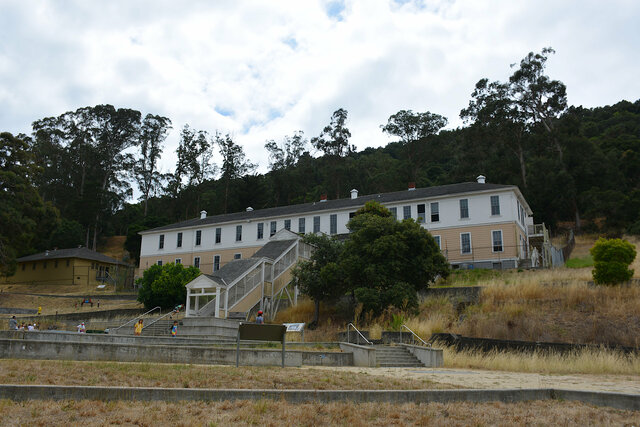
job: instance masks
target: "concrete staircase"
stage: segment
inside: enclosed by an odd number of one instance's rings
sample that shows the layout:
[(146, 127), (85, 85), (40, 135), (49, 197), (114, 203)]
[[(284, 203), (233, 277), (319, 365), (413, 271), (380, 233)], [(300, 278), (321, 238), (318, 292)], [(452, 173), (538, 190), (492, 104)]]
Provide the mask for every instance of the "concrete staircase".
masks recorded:
[[(174, 319), (161, 319), (143, 329), (142, 334), (144, 336), (170, 336), (170, 328), (173, 324)], [(179, 323), (182, 320), (178, 320)]]
[(379, 367), (424, 367), (424, 364), (413, 355), (404, 347), (401, 346), (375, 345), (376, 353), (376, 360)]

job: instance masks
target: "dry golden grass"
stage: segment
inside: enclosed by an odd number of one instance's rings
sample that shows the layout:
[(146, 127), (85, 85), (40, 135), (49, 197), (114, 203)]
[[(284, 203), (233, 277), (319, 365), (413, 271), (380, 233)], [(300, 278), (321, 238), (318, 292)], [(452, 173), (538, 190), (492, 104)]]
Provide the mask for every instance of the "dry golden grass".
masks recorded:
[(191, 402), (166, 403), (162, 402), (42, 401), (14, 402), (3, 400), (0, 404), (0, 424), (8, 426), (21, 425), (81, 425), (86, 426), (119, 424), (146, 426), (164, 425), (181, 426), (244, 426), (248, 425), (277, 426), (283, 425), (302, 426), (334, 425), (349, 426), (430, 425), (436, 426), (507, 425), (638, 425), (640, 421), (640, 411), (629, 411), (599, 407), (573, 402), (537, 401), (514, 403), (489, 402), (485, 403), (439, 403), (417, 404), (371, 403), (354, 404), (345, 402), (325, 403), (291, 403), (267, 400), (251, 401)]
[(16, 360), (6, 359), (0, 361), (0, 384), (41, 384), (142, 387), (214, 388), (265, 389), (330, 389), (337, 390), (360, 389), (408, 389), (451, 388), (444, 385), (435, 383), (426, 379), (386, 378), (360, 373), (321, 370), (271, 367), (242, 367), (174, 364), (101, 362)]
[[(91, 312), (101, 310), (106, 310), (130, 308), (142, 308), (141, 304), (134, 300), (110, 300), (102, 299), (98, 296), (92, 298), (94, 302), (93, 308), (86, 304), (81, 307), (81, 298), (72, 298), (46, 297), (27, 295), (13, 294), (6, 292), (0, 293), (0, 307), (7, 307), (33, 309), (37, 310), (38, 306), (42, 306), (42, 315), (50, 315), (67, 313), (84, 312)], [(96, 302), (100, 300), (100, 308), (98, 308)]]
[(618, 351), (603, 349), (585, 349), (563, 354), (542, 352), (528, 353), (492, 351), (486, 353), (474, 351), (456, 351), (452, 348), (440, 345), (435, 346), (444, 349), (444, 359), (445, 367), (452, 368), (477, 369), (550, 374), (580, 374), (603, 375), (615, 374), (640, 376), (640, 354), (625, 354)]

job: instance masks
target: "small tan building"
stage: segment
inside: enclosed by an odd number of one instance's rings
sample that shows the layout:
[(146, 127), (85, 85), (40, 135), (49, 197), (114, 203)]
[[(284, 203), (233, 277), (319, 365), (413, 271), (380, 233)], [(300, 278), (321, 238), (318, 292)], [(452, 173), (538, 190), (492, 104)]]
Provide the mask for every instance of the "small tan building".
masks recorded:
[(14, 275), (3, 279), (4, 284), (80, 285), (93, 286), (114, 284), (117, 279), (119, 271), (129, 268), (127, 264), (97, 252), (84, 247), (69, 249), (57, 249), (27, 256), (17, 259), (17, 269)]

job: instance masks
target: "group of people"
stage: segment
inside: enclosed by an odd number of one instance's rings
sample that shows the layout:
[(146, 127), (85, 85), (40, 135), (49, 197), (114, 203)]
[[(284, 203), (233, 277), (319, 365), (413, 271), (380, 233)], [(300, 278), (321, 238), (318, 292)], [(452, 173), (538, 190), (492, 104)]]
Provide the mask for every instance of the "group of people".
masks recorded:
[(19, 325), (15, 316), (12, 316), (9, 321), (9, 329), (12, 330), (23, 330), (32, 331), (37, 330), (39, 329), (39, 325), (35, 322), (31, 323), (32, 322), (27, 323), (23, 322)]
[[(142, 335), (142, 331), (144, 327), (143, 319), (139, 319), (137, 323), (134, 326), (134, 335), (136, 336), (140, 336)], [(175, 320), (170, 328), (170, 332), (172, 337), (176, 337), (178, 328), (178, 322), (179, 321)]]

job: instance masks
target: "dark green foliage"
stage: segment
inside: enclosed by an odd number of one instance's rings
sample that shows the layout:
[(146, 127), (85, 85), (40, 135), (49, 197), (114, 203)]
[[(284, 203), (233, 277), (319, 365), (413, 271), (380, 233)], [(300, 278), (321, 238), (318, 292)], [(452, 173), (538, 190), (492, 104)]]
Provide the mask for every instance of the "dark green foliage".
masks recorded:
[(139, 287), (139, 291), (137, 300), (144, 304), (145, 308), (149, 309), (159, 306), (164, 309), (173, 308), (177, 305), (186, 303), (186, 284), (200, 275), (200, 269), (191, 266), (186, 268), (181, 264), (175, 264), (171, 263), (161, 266), (155, 265), (144, 271), (143, 277), (138, 279), (136, 283)]
[(0, 276), (12, 275), (15, 271), (15, 258), (37, 251), (42, 244), (46, 245), (52, 229), (57, 226), (58, 218), (58, 212), (48, 203), (44, 203), (34, 184), (41, 172), (34, 162), (34, 157), (27, 142), (23, 139), (16, 137), (9, 133), (0, 133)]
[(417, 303), (417, 292), (425, 288), (439, 276), (447, 278), (449, 271), (449, 266), (432, 236), (423, 228), (413, 220), (396, 221), (385, 208), (376, 202), (369, 202), (358, 211), (347, 226), (351, 232), (345, 244), (340, 266), (345, 275), (345, 279), (366, 311), (379, 312), (390, 305), (400, 308), (415, 307)]
[(595, 283), (606, 285), (612, 285), (621, 283), (630, 280), (633, 275), (633, 270), (629, 269), (629, 265), (633, 262), (636, 256), (636, 250), (634, 245), (625, 240), (619, 239), (606, 239), (600, 238), (593, 246), (590, 251), (594, 261), (594, 266), (593, 275)]
[(85, 236), (82, 225), (76, 221), (65, 219), (67, 218), (62, 218), (58, 226), (51, 235), (48, 247), (51, 248), (74, 248), (84, 243)]
[(311, 298), (315, 304), (314, 322), (318, 323), (319, 317), (319, 303), (334, 300), (345, 293), (346, 288), (342, 273), (338, 265), (342, 251), (342, 244), (338, 241), (324, 234), (317, 235), (311, 234), (306, 234), (303, 239), (305, 243), (313, 245), (315, 249), (309, 261), (299, 261), (293, 271), (294, 281), (303, 293)]

